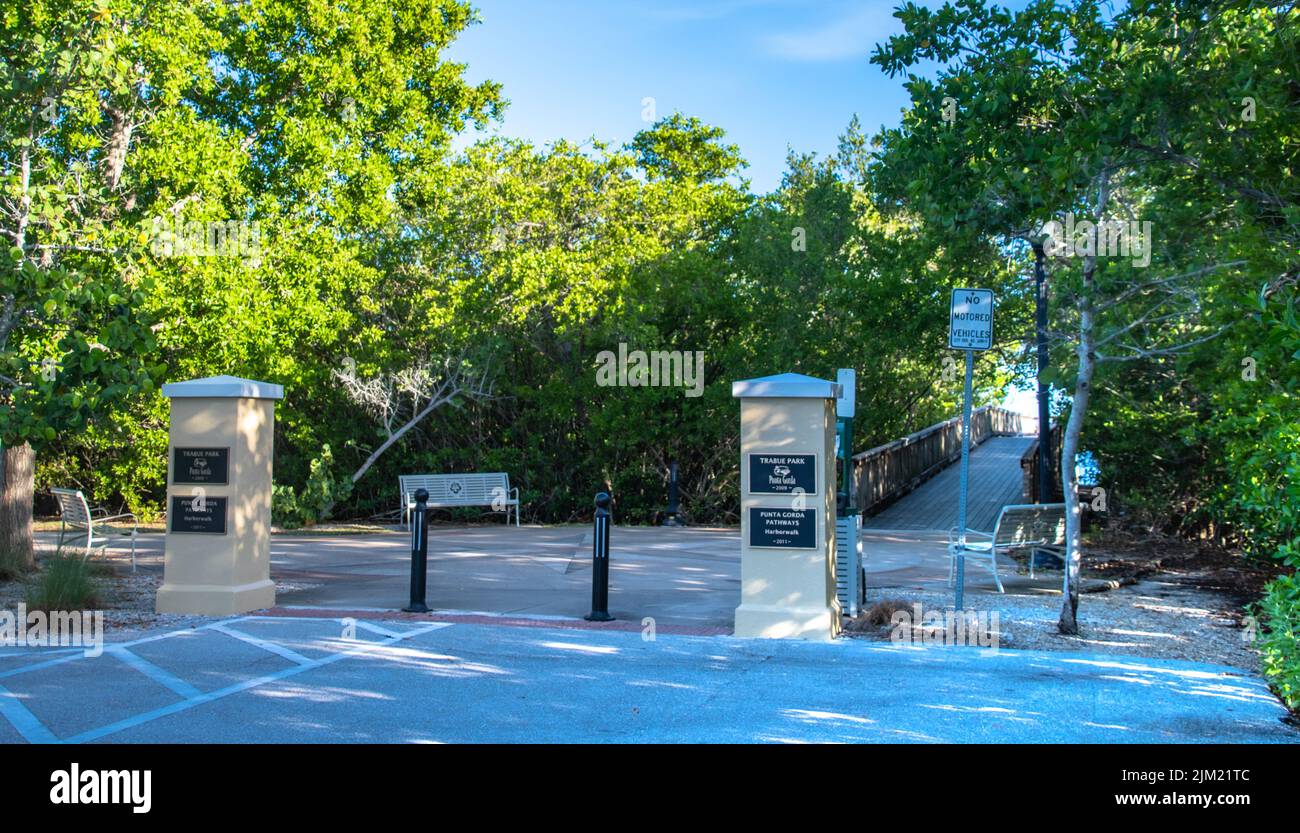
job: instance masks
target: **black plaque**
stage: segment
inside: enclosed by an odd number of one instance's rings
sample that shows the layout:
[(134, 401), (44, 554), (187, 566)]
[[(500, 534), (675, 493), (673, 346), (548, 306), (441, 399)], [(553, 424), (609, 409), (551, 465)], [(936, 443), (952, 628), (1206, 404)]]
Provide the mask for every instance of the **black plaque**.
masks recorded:
[(797, 489), (808, 495), (818, 494), (816, 454), (772, 454), (750, 453), (748, 457), (749, 465), (749, 491), (753, 493), (774, 494), (793, 494)]
[(173, 484), (224, 485), (229, 484), (229, 448), (210, 448), (177, 447), (173, 449)]
[(169, 517), (170, 532), (202, 534), (225, 535), (227, 531), (227, 497), (208, 497), (172, 496)]
[(768, 507), (754, 507), (749, 509), (749, 543), (750, 547), (804, 549), (817, 549), (817, 510)]

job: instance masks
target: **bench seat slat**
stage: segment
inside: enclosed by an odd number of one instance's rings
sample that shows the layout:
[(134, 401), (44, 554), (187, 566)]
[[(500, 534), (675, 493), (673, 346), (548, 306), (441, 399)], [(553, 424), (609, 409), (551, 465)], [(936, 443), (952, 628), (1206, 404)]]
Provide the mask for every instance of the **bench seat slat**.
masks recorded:
[(511, 496), (512, 492), (507, 474), (503, 472), (474, 472), (468, 473), (400, 475), (399, 482), (402, 494), (402, 510), (404, 515), (415, 506), (414, 493), (423, 487), (430, 495), (426, 505), (438, 508), (488, 506), (498, 505), (506, 507), (508, 523), (510, 506), (516, 507), (516, 524), (518, 524), (518, 499)]

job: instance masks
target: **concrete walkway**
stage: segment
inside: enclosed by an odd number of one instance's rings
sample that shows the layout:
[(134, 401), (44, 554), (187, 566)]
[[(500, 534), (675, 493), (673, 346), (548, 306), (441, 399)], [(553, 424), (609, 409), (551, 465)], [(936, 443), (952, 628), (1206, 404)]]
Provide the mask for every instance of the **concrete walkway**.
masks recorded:
[[(427, 603), (432, 609), (537, 616), (581, 617), (591, 609), (591, 531), (588, 526), (485, 526), (431, 528)], [(610, 610), (619, 620), (638, 621), (651, 616), (659, 625), (729, 631), (740, 599), (740, 534), (737, 528), (681, 528), (614, 527), (611, 536)], [(272, 578), (295, 589), (278, 594), (278, 605), (348, 610), (399, 610), (409, 600), (410, 542), (408, 533), (395, 530), (361, 535), (272, 536)], [(867, 529), (862, 532), (868, 590), (909, 588), (939, 590), (947, 588), (946, 532)], [(1009, 593), (1057, 592), (1060, 574), (1040, 574), (1036, 581), (1015, 573), (1012, 563), (1000, 564), (1000, 575)], [(138, 547), (138, 568), (161, 575), (163, 535), (142, 535)], [(997, 592), (990, 573), (980, 565), (967, 572), (967, 591), (975, 596)], [(121, 551), (114, 551), (113, 559), (121, 564)]]
[(648, 642), (641, 633), (541, 622), (526, 627), (428, 620), (368, 621), (250, 616), (119, 645), (97, 658), (66, 650), (0, 650), (0, 742), (1000, 742), (1297, 742), (1300, 734), (1279, 721), (1286, 713), (1258, 679), (1232, 669), (1187, 663), (1099, 656), (935, 647), (904, 647), (846, 639), (833, 644), (662, 635)]
[[(427, 604), (434, 609), (580, 618), (591, 610), (591, 528), (587, 526), (486, 526), (430, 528)], [(739, 533), (738, 529), (617, 527), (611, 533), (610, 613), (625, 621), (652, 617), (660, 624), (707, 629), (730, 628), (740, 596)], [(278, 594), (277, 604), (349, 610), (397, 610), (409, 603), (410, 535), (398, 530), (358, 535), (272, 536), (271, 569), (273, 579), (294, 589)], [(138, 569), (162, 575), (163, 535), (142, 535), (138, 545)], [(112, 551), (114, 563), (125, 564), (121, 550)], [(48, 534), (38, 534), (38, 540), (53, 542)]]

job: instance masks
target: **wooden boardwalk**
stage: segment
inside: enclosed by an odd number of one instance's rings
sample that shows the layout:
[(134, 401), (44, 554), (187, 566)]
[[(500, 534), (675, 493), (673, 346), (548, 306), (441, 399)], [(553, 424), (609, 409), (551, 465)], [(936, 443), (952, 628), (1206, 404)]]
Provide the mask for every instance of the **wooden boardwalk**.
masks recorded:
[[(1031, 436), (1002, 436), (990, 438), (971, 451), (967, 526), (974, 530), (991, 531), (1003, 505), (1023, 503), (1023, 483), (1020, 459), (1035, 439)], [(878, 514), (864, 520), (863, 529), (888, 530), (946, 530), (956, 527), (960, 471), (960, 463), (954, 463)]]

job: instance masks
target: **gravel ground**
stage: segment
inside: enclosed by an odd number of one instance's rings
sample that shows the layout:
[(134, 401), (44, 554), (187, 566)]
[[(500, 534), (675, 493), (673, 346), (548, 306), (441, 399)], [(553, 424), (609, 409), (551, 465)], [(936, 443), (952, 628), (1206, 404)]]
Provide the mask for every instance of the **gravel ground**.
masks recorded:
[[(110, 642), (128, 641), (156, 631), (168, 631), (196, 627), (213, 622), (210, 617), (185, 614), (155, 613), (154, 606), (157, 590), (162, 581), (161, 573), (143, 570), (131, 574), (129, 566), (97, 564), (97, 575), (93, 578), (101, 596), (94, 610), (103, 610), (105, 639)], [(0, 582), (0, 610), (16, 611), (18, 604), (25, 602), (28, 584), (23, 582)], [(277, 581), (277, 594), (314, 588), (320, 585), (301, 582)]]
[[(1181, 578), (1153, 577), (1111, 591), (1081, 594), (1079, 605), (1080, 636), (1065, 636), (1056, 631), (1061, 608), (1061, 593), (1033, 595), (966, 594), (966, 608), (985, 615), (991, 626), (993, 613), (998, 614), (996, 646), (1002, 648), (1054, 651), (1080, 651), (1196, 661), (1258, 671), (1258, 658), (1248, 638), (1250, 632), (1240, 613), (1222, 594), (1187, 585)], [(909, 611), (919, 602), (923, 612), (952, 610), (953, 592), (900, 590), (874, 591), (867, 589), (867, 610), (878, 602), (896, 601)], [(845, 625), (851, 637), (890, 640), (892, 628), (888, 625), (871, 625), (860, 618)]]

